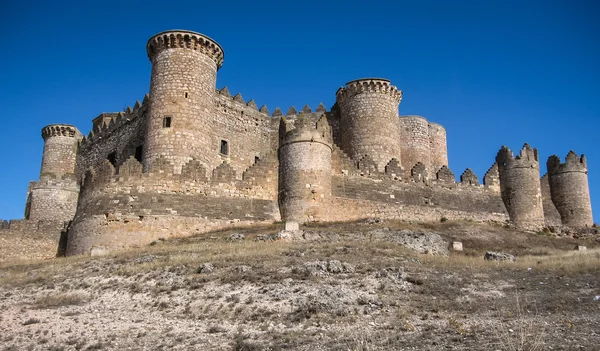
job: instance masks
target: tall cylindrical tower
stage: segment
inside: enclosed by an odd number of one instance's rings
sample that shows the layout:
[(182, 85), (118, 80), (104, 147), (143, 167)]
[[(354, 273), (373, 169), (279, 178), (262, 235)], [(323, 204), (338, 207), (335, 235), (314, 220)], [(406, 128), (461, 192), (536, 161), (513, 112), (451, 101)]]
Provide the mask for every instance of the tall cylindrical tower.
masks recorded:
[(498, 165), (501, 195), (510, 217), (516, 227), (526, 229), (533, 229), (538, 228), (544, 225), (544, 216), (540, 183), (540, 178), (538, 154), (537, 149), (533, 149), (526, 143), (521, 150), (520, 154), (515, 158), (511, 150), (503, 146), (496, 156), (496, 161)]
[(434, 174), (437, 170), (432, 170), (429, 129), (429, 122), (424, 118), (420, 116), (400, 116), (399, 121), (399, 129), (400, 133), (399, 137), (402, 157), (401, 163), (405, 168), (410, 169), (420, 162), (425, 165), (429, 174)]
[(445, 128), (441, 125), (436, 123), (430, 122), (429, 125), (430, 150), (431, 154), (431, 163), (435, 173), (443, 166), (448, 166), (448, 156), (447, 147), (446, 132)]
[(63, 175), (75, 175), (75, 170), (78, 148), (78, 144), (82, 137), (77, 128), (71, 125), (61, 124), (46, 125), (42, 130), (42, 136), (44, 140), (44, 148), (40, 173), (40, 177), (48, 176), (59, 177)]
[(337, 90), (336, 99), (340, 108), (341, 116), (340, 128), (343, 148), (354, 160), (368, 155), (377, 165), (379, 171), (384, 171), (386, 165), (393, 157), (401, 161), (401, 151), (399, 137), (398, 109), (402, 96), (402, 92), (392, 85), (389, 80), (376, 78), (366, 78), (347, 82), (346, 86)]
[(45, 142), (39, 181), (32, 184), (28, 198), (27, 219), (36, 220), (68, 221), (72, 219), (75, 214), (79, 189), (75, 172), (78, 148), (82, 135), (73, 125), (54, 124), (42, 128), (42, 136)]
[(143, 160), (144, 170), (148, 170), (154, 161), (163, 156), (173, 165), (176, 173), (180, 173), (182, 165), (193, 158), (201, 162), (206, 168), (211, 169), (218, 164), (219, 145), (212, 132), (210, 122), (214, 109), (214, 99), (216, 88), (216, 75), (223, 62), (224, 54), (218, 43), (206, 36), (195, 32), (180, 30), (171, 30), (154, 35), (147, 43), (147, 52), (152, 65), (147, 126)]
[(559, 156), (550, 156), (547, 162), (548, 175), (552, 200), (561, 217), (562, 224), (574, 227), (584, 227), (594, 225), (592, 213), (588, 182), (588, 172), (586, 159), (583, 154), (580, 158), (575, 152), (570, 151), (566, 157), (566, 162), (562, 165)]
[(281, 145), (279, 151), (279, 194), (278, 198), (281, 217), (284, 221), (295, 221), (301, 223), (311, 220), (318, 220), (328, 213), (324, 203), (331, 197), (332, 187), (332, 144), (331, 131), (324, 116), (316, 124), (307, 117), (299, 116), (293, 125), (282, 117), (280, 131)]

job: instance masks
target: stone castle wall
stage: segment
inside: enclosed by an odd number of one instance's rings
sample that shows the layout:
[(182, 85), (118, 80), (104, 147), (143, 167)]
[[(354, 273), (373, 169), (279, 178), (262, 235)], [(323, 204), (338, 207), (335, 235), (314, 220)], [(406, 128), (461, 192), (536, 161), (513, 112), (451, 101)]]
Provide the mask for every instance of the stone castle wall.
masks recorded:
[[(276, 198), (276, 186), (264, 187), (259, 182), (238, 180), (216, 176), (211, 180), (201, 176), (194, 177), (189, 169), (192, 165), (204, 167), (192, 161), (182, 167), (183, 174), (174, 174), (171, 164), (156, 173), (142, 173), (142, 165), (132, 157), (120, 167), (117, 173), (110, 163), (106, 163), (86, 175), (78, 205), (77, 213), (68, 232), (67, 255), (87, 253), (94, 247), (112, 250), (135, 246), (145, 245), (160, 238), (187, 236), (233, 226), (240, 226), (279, 220)], [(276, 184), (276, 179), (270, 179)]]
[(62, 221), (42, 220), (18, 220), (4, 221), (0, 220), (0, 262), (5, 261), (32, 259), (48, 259), (56, 257), (61, 234), (64, 228), (64, 224)]
[[(125, 112), (106, 114), (101, 115), (94, 120), (103, 119), (96, 124), (87, 137), (82, 140), (77, 158), (77, 176), (80, 181), (86, 172), (91, 168), (97, 167), (110, 157), (108, 156), (114, 153), (114, 160), (115, 166), (119, 166), (132, 156), (136, 156), (136, 151), (140, 152), (143, 147), (145, 136), (147, 111), (149, 98), (146, 96), (142, 103), (136, 102), (133, 108), (128, 107)], [(102, 119), (103, 115), (109, 115), (110, 117)], [(139, 161), (142, 161), (140, 156), (138, 153)]]
[[(270, 118), (269, 112), (264, 105), (259, 112), (254, 100), (244, 101), (240, 93), (232, 97), (227, 88), (223, 88), (215, 95), (215, 112), (210, 116), (209, 123), (213, 126), (214, 136), (211, 142), (212, 147), (211, 151), (216, 157), (211, 166), (215, 167), (225, 161), (229, 162), (239, 176), (258, 160), (268, 157), (276, 152), (278, 145), (278, 138), (277, 131), (279, 118)], [(228, 146), (228, 155), (220, 153), (220, 145), (222, 140), (226, 141)]]
[(549, 174), (545, 174), (540, 180), (540, 184), (542, 196), (542, 201), (545, 220), (547, 225), (554, 226), (558, 226), (562, 224), (560, 215), (553, 202), (552, 202), (550, 186), (548, 175)]
[(67, 221), (73, 218), (76, 212), (79, 190), (79, 186), (74, 175), (66, 176), (62, 179), (56, 179), (46, 176), (38, 181), (31, 184), (31, 190), (29, 194), (28, 206), (26, 218), (33, 220)]

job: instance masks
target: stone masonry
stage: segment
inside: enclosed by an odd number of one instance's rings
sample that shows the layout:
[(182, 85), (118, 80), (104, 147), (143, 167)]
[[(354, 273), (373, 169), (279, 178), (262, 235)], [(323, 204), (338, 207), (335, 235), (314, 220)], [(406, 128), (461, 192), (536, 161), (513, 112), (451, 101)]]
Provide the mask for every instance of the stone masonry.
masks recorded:
[(55, 124), (45, 127), (42, 132), (45, 143), (39, 182), (31, 182), (26, 202), (25, 219), (6, 222), (0, 227), (0, 242), (5, 246), (39, 244), (29, 257), (44, 257), (107, 252), (148, 244), (157, 239), (192, 235), (225, 228), (283, 221), (302, 223), (313, 221), (345, 221), (376, 217), (409, 221), (470, 220), (484, 222), (511, 223), (519, 228), (537, 230), (546, 225), (592, 226), (585, 157), (570, 153), (564, 165), (552, 156), (548, 162), (549, 175), (540, 180), (537, 151), (526, 145), (516, 157), (504, 146), (492, 166), (481, 179), (470, 168), (462, 172), (458, 181), (448, 162), (445, 128), (420, 116), (399, 116), (398, 109), (403, 93), (387, 79), (367, 78), (350, 81), (336, 91), (336, 104), (329, 111), (322, 103), (314, 110), (306, 104), (301, 110), (292, 106), (284, 112), (278, 107), (271, 113), (266, 105), (258, 106), (255, 101), (216, 87), (217, 72), (224, 63), (224, 51), (216, 41), (196, 32), (175, 29), (152, 36), (145, 47), (152, 66), (149, 94), (123, 112), (103, 112), (93, 119), (90, 133), (84, 137), (74, 126)]

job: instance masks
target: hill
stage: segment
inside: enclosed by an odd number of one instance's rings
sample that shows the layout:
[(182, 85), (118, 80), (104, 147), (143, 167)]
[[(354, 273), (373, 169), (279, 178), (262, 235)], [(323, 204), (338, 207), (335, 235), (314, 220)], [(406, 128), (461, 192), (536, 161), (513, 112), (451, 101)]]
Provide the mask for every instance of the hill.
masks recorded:
[[(223, 231), (183, 239), (158, 241), (149, 246), (99, 257), (80, 256), (40, 261), (15, 261), (0, 263), (0, 344), (7, 350), (430, 350), (594, 350), (600, 342), (600, 275), (600, 244), (596, 236), (573, 238), (541, 233), (523, 233), (499, 226), (489, 226), (467, 222), (448, 222), (417, 225), (397, 222), (364, 221), (360, 222), (310, 226), (286, 239), (278, 240), (281, 225)], [(484, 261), (485, 251), (507, 252), (516, 256), (516, 261)], [(463, 252), (446, 250), (451, 241), (461, 241), (465, 247)], [(576, 245), (587, 245), (586, 251), (572, 251)]]

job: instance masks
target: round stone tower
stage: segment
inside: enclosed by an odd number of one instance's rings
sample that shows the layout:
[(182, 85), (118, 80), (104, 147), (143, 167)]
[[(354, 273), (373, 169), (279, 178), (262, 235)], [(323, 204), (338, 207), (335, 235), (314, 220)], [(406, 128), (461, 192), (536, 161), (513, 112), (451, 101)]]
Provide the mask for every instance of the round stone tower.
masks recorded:
[(514, 157), (513, 152), (504, 145), (496, 156), (496, 161), (498, 165), (501, 195), (511, 220), (517, 228), (528, 229), (536, 229), (544, 226), (544, 217), (540, 181), (539, 162), (537, 149), (533, 149), (526, 143), (521, 150), (520, 155)]
[(82, 137), (77, 128), (71, 125), (61, 124), (46, 125), (42, 130), (42, 136), (44, 140), (44, 147), (40, 177), (51, 176), (55, 178), (65, 175), (75, 175), (75, 170), (78, 148), (78, 144)]
[(570, 151), (566, 157), (566, 162), (562, 164), (560, 158), (556, 155), (550, 156), (547, 162), (548, 176), (549, 180), (551, 197), (554, 204), (560, 215), (562, 224), (573, 227), (584, 227), (594, 225), (593, 221), (588, 182), (588, 172), (586, 159), (583, 154), (580, 158), (575, 152)]
[(148, 55), (152, 65), (146, 135), (144, 147), (143, 164), (144, 170), (151, 168), (153, 162), (162, 156), (172, 164), (176, 173), (180, 173), (182, 165), (194, 158), (210, 169), (217, 165), (219, 146), (211, 131), (211, 120), (213, 113), (217, 71), (223, 63), (224, 53), (218, 43), (206, 36), (195, 32), (180, 30), (172, 30), (157, 34), (150, 38), (146, 46)]
[(33, 220), (67, 221), (72, 219), (75, 213), (79, 189), (76, 176), (76, 161), (79, 143), (82, 137), (81, 133), (73, 125), (57, 124), (45, 126), (42, 130), (42, 136), (44, 140), (44, 149), (39, 181), (32, 184), (28, 198), (25, 218)]
[(399, 136), (402, 158), (401, 163), (407, 169), (411, 169), (419, 162), (425, 165), (428, 174), (435, 174), (436, 170), (432, 169), (429, 128), (429, 123), (424, 117), (418, 116), (400, 116), (399, 121), (400, 134)]
[(429, 131), (431, 159), (431, 163), (433, 170), (433, 172), (437, 172), (442, 166), (448, 166), (448, 156), (447, 147), (446, 132), (445, 128), (441, 125), (436, 123), (430, 122), (429, 125)]
[(282, 117), (280, 129), (280, 135), (281, 145), (279, 149), (279, 206), (282, 220), (301, 223), (312, 220), (317, 220), (328, 212), (324, 205), (325, 201), (331, 197), (332, 185), (332, 140), (330, 128), (324, 116), (316, 123), (307, 116), (300, 115), (296, 120), (294, 125)]
[(389, 80), (376, 78), (366, 78), (347, 82), (346, 86), (337, 90), (336, 99), (340, 109), (341, 122), (340, 124), (342, 143), (343, 148), (350, 156), (356, 160), (368, 155), (377, 165), (378, 169), (381, 173), (389, 161), (393, 158), (401, 161), (401, 151), (399, 137), (398, 109), (402, 96), (402, 92), (392, 85)]

